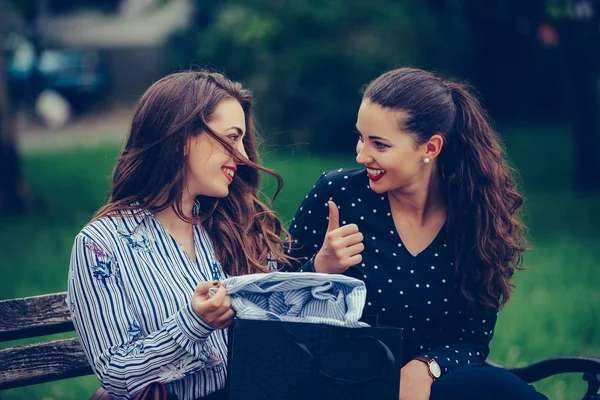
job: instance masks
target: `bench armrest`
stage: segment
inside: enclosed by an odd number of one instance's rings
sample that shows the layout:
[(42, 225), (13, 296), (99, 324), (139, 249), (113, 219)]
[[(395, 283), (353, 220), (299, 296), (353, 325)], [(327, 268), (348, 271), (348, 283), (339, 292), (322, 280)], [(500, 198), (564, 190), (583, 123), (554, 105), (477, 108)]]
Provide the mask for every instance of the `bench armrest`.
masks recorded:
[[(600, 399), (598, 392), (600, 388), (600, 358), (581, 356), (565, 356), (546, 359), (529, 365), (524, 367), (507, 369), (528, 383), (536, 382), (556, 374), (565, 373), (583, 373), (583, 379), (588, 382), (588, 390), (584, 399)], [(488, 359), (485, 364), (492, 366), (506, 369), (505, 367)]]

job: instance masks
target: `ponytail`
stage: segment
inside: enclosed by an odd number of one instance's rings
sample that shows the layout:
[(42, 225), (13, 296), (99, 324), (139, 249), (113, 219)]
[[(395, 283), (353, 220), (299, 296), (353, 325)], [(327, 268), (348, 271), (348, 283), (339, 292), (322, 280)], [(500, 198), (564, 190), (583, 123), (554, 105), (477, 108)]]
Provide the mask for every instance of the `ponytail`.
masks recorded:
[(447, 207), (447, 229), (450, 234), (449, 245), (453, 249), (455, 270), (463, 295), (470, 306), (499, 309), (510, 298), (513, 287), (510, 281), (515, 269), (522, 269), (522, 253), (526, 250), (525, 229), (518, 214), (523, 201), (511, 178), (512, 170), (503, 159), (503, 150), (498, 138), (488, 122), (486, 114), (475, 97), (460, 84), (443, 80), (428, 72), (412, 68), (402, 68), (387, 72), (368, 84), (364, 90), (364, 98), (387, 109), (405, 111), (408, 116), (403, 122), (402, 129), (413, 134), (418, 145), (425, 143), (435, 134), (442, 134), (445, 143), (437, 160)]
[(459, 83), (446, 82), (455, 107), (455, 118), (447, 143), (439, 158), (448, 210), (448, 224), (454, 235), (455, 270), (464, 296), (469, 302), (478, 304), (486, 308), (498, 308), (508, 301), (512, 293), (513, 285), (509, 282), (516, 269), (522, 269), (522, 252), (526, 250), (524, 239), (525, 229), (517, 214), (523, 202), (523, 198), (516, 190), (511, 177), (512, 170), (504, 160), (502, 147), (499, 139), (489, 123), (485, 112), (477, 99)]

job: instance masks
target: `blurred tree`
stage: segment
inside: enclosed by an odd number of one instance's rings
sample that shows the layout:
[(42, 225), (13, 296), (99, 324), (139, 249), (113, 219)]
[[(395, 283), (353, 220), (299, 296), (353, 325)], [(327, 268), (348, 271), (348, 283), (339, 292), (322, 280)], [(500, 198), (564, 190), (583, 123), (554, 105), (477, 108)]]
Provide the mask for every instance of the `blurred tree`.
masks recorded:
[[(361, 97), (359, 90), (366, 83), (388, 69), (410, 64), (443, 71), (459, 70), (466, 46), (448, 47), (446, 41), (455, 39), (461, 44), (460, 31), (443, 32), (426, 3), (385, 0), (374, 2), (355, 0), (306, 1), (236, 0), (222, 1), (218, 3), (195, 0), (196, 12), (193, 26), (175, 35), (166, 45), (173, 69), (191, 65), (218, 69), (226, 73), (230, 78), (242, 81), (254, 91), (258, 100), (257, 112), (266, 132), (274, 133), (268, 142), (299, 147), (308, 147), (315, 152), (347, 152), (353, 149), (354, 124)], [(453, 25), (457, 9), (449, 6), (451, 12), (447, 16)]]
[[(597, 107), (598, 39), (597, 0), (430, 0), (419, 2), (344, 0), (316, 1), (231, 0), (218, 2), (194, 1), (196, 9), (193, 26), (174, 35), (166, 46), (172, 67), (192, 66), (213, 67), (252, 88), (258, 99), (257, 113), (267, 132), (276, 133), (270, 139), (271, 144), (305, 146), (316, 152), (345, 152), (353, 149), (352, 133), (360, 96), (358, 88), (386, 70), (406, 65), (414, 66), (453, 76), (466, 76), (482, 94), (483, 103), (496, 118), (528, 121), (544, 119), (555, 123), (566, 119), (572, 123), (575, 146), (575, 182), (579, 188), (591, 189), (600, 186), (598, 157), (585, 152), (590, 143), (597, 147)], [(556, 47), (540, 46), (539, 29), (550, 21), (558, 27), (555, 35), (548, 29), (543, 31), (550, 41), (557, 41)]]
[(18, 151), (16, 146), (14, 114), (9, 101), (8, 92), (4, 71), (5, 58), (3, 49), (0, 49), (0, 211), (15, 211), (21, 209), (32, 202), (30, 193), (20, 171), (20, 163)]
[[(10, 102), (5, 71), (6, 55), (3, 43), (0, 47), (0, 212), (14, 213), (26, 210), (34, 204), (34, 200), (21, 171), (20, 157), (16, 143), (15, 108)], [(87, 9), (91, 8), (111, 12), (117, 9), (121, 0), (10, 0), (8, 5), (23, 19), (24, 33), (33, 44), (39, 57), (40, 49), (40, 39), (37, 24), (37, 18), (42, 9), (46, 12), (66, 12), (78, 9)]]
[[(495, 118), (516, 119), (528, 119), (560, 114), (562, 110), (560, 101), (561, 81), (555, 79), (558, 71), (555, 63), (549, 62), (553, 55), (540, 48), (534, 31), (542, 16), (544, 0), (489, 0), (484, 2), (475, 0), (460, 0), (471, 42), (471, 60), (472, 65), (470, 80), (483, 94), (486, 107)], [(430, 0), (450, 2), (454, 0)]]
[[(600, 0), (491, 0), (484, 2), (477, 0), (462, 0), (463, 8), (473, 39), (473, 75), (476, 86), (486, 94), (487, 106), (494, 110), (495, 115), (510, 113), (517, 116), (554, 115), (566, 117), (572, 130), (574, 167), (573, 182), (577, 190), (600, 190), (600, 158), (588, 151), (599, 147), (600, 125), (598, 119), (600, 108), (598, 85), (600, 70)], [(428, 0), (433, 3), (451, 4), (453, 0)], [(512, 107), (505, 107), (506, 102), (512, 103)]]
[(555, 44), (561, 50), (565, 61), (566, 73), (569, 85), (568, 96), (570, 100), (570, 118), (573, 135), (574, 153), (574, 177), (573, 181), (579, 190), (600, 190), (600, 159), (594, 150), (600, 147), (600, 123), (598, 116), (600, 112), (599, 89), (600, 67), (600, 0), (547, 0), (545, 14), (548, 24), (541, 25), (547, 29), (538, 31), (542, 40), (550, 38), (547, 32), (554, 26), (556, 30), (554, 43), (546, 41), (549, 45)]

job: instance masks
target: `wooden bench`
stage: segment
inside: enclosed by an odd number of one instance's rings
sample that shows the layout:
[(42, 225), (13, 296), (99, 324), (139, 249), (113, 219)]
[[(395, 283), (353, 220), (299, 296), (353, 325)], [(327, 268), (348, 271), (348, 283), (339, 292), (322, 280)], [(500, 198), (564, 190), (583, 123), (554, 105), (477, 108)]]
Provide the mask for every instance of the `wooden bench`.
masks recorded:
[[(77, 337), (28, 345), (0, 349), (0, 390), (24, 386), (92, 374), (92, 370)], [(55, 294), (0, 301), (0, 342), (75, 331), (65, 300), (66, 293), (55, 293)], [(582, 400), (600, 400), (600, 358), (575, 356), (551, 358), (522, 368), (509, 369), (529, 384), (559, 373), (583, 373), (583, 379), (588, 382), (588, 389)], [(488, 359), (487, 364), (504, 368)]]

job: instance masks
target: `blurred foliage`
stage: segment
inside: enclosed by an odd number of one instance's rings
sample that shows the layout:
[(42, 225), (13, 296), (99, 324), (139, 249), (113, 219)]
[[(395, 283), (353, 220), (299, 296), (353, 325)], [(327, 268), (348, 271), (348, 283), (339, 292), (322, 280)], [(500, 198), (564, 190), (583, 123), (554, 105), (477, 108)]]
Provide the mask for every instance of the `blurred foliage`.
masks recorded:
[(356, 113), (361, 99), (360, 88), (389, 69), (408, 66), (424, 69), (471, 83), (494, 121), (513, 122), (540, 121), (568, 126), (572, 134), (575, 167), (572, 178), (573, 186), (582, 191), (600, 190), (600, 158), (588, 154), (586, 149), (600, 146), (600, 135), (598, 79), (600, 72), (600, 33), (599, 28), (600, 0), (431, 0), (398, 2), (391, 0), (372, 2), (361, 0), (304, 1), (230, 0), (216, 2), (194, 1), (195, 9), (190, 26), (174, 34), (165, 45), (168, 71), (200, 67), (222, 71), (230, 78), (241, 81), (254, 92), (258, 100), (257, 113), (271, 144), (324, 153), (344, 153), (353, 151)]
[(231, 78), (242, 81), (255, 92), (258, 99), (258, 116), (266, 131), (273, 134), (271, 141), (280, 145), (305, 144), (316, 152), (349, 151), (353, 145), (352, 140), (339, 140), (354, 131), (355, 116), (360, 100), (360, 88), (386, 70), (404, 66), (412, 66), (434, 71), (446, 76), (466, 78), (480, 91), (484, 104), (496, 119), (555, 119), (565, 115), (565, 81), (557, 78), (565, 73), (560, 51), (557, 47), (540, 45), (536, 28), (546, 19), (545, 0), (488, 0), (437, 0), (398, 2), (390, 0), (371, 2), (361, 0), (303, 1), (232, 0), (215, 3), (196, 0), (192, 26), (173, 35), (165, 47), (169, 70), (206, 67), (222, 71)]
[[(387, 0), (377, 2), (333, 0), (324, 5), (319, 1), (280, 1), (252, 0), (248, 1), (224, 1), (216, 5), (197, 0), (193, 26), (174, 35), (166, 45), (171, 69), (183, 69), (195, 66), (212, 68), (222, 71), (230, 78), (242, 81), (255, 92), (258, 99), (258, 113), (266, 131), (280, 133), (270, 139), (280, 144), (298, 144), (309, 143), (315, 151), (350, 150), (353, 145), (352, 140), (339, 140), (341, 136), (352, 134), (362, 85), (389, 69), (410, 64), (430, 68), (442, 66), (449, 70), (459, 70), (463, 46), (447, 47), (448, 40), (463, 44), (466, 39), (463, 31), (445, 32), (426, 2), (399, 2)], [(452, 9), (450, 17), (461, 17), (457, 9)]]
[(92, 9), (104, 12), (113, 12), (117, 10), (122, 0), (10, 0), (11, 6), (26, 19), (33, 18), (42, 10), (49, 12), (63, 13), (81, 9)]
[[(8, 50), (4, 41), (4, 29), (0, 29), (0, 213), (16, 213), (29, 211), (35, 207), (38, 200), (30, 190), (28, 184), (23, 177), (19, 150), (17, 142), (16, 110), (25, 103), (34, 99), (38, 92), (41, 75), (38, 67), (33, 68), (25, 88), (34, 88), (30, 91), (20, 88), (13, 90), (9, 89), (7, 72), (5, 68)], [(36, 62), (41, 58), (43, 47), (43, 38), (40, 33), (38, 23), (38, 18), (41, 12), (68, 12), (83, 9), (94, 9), (106, 12), (115, 12), (122, 0), (10, 0), (5, 2), (21, 21), (21, 32), (31, 44)], [(0, 22), (4, 22), (1, 17)]]

